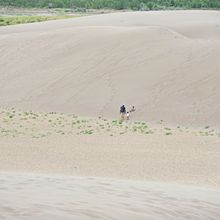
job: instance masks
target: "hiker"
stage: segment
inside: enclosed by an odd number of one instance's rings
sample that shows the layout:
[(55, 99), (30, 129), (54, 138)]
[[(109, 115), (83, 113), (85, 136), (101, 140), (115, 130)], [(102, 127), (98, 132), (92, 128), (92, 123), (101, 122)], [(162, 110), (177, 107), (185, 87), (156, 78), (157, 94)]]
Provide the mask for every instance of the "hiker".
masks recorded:
[(121, 119), (122, 118), (123, 119), (126, 113), (126, 109), (124, 105), (123, 104), (120, 108)]

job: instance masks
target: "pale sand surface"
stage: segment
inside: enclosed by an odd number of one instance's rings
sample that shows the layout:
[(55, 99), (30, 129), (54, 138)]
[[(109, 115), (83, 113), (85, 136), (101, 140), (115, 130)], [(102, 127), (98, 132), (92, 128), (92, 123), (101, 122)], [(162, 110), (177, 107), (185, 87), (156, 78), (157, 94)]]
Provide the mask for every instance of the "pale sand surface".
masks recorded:
[(42, 173), (59, 173), (75, 175), (109, 177), (127, 179), (133, 179), (149, 181), (157, 181), (199, 185), (216, 187), (220, 187), (220, 159), (219, 138), (203, 138), (193, 137), (189, 135), (182, 135), (170, 137), (158, 135), (154, 135), (147, 137), (136, 135), (132, 137), (125, 135), (122, 137), (113, 137), (91, 136), (87, 137), (81, 136), (65, 137), (49, 137), (44, 139), (36, 140), (29, 138), (14, 138), (13, 140), (5, 138), (1, 138), (0, 145), (1, 152), (0, 157), (0, 170), (5, 171), (22, 171)]
[(66, 220), (71, 219), (83, 220), (98, 219), (120, 219), (140, 220), (149, 219), (162, 220), (191, 219), (196, 220), (207, 219), (218, 220), (220, 216), (220, 165), (219, 132), (211, 128), (206, 128), (202, 130), (194, 130), (182, 127), (178, 128), (167, 126), (163, 124), (151, 124), (133, 121), (120, 123), (116, 120), (111, 120), (103, 118), (82, 118), (72, 115), (53, 113), (49, 114), (17, 111), (13, 109), (1, 109), (0, 134), (0, 219), (12, 220), (25, 219), (41, 220), (52, 219)]
[[(0, 203), (0, 219), (32, 219), (36, 220), (51, 219), (127, 219), (137, 220), (142, 219), (203, 219), (218, 220), (220, 216), (220, 130), (220, 76), (219, 72), (220, 38), (220, 11), (166, 11), (164, 12), (139, 12), (119, 13), (86, 17), (66, 20), (14, 26), (0, 28)], [(137, 109), (130, 122), (120, 123), (117, 119), (120, 104), (135, 105)], [(61, 174), (81, 177), (56, 176)], [(99, 114), (108, 118), (98, 118)], [(53, 112), (71, 113), (70, 115)], [(72, 114), (88, 117), (78, 117)]]
[(4, 107), (15, 107), (40, 111), (56, 111), (72, 113), (83, 116), (94, 116), (101, 115), (116, 118), (120, 104), (133, 105), (137, 107), (137, 119), (154, 121), (162, 119), (175, 125), (200, 126), (210, 125), (219, 127), (220, 121), (220, 76), (219, 72), (220, 66), (219, 58), (220, 54), (220, 11), (165, 11), (163, 12), (135, 12), (117, 13), (84, 17), (80, 18), (32, 24), (20, 25), (0, 28), (0, 105)]
[(12, 110), (0, 110), (0, 152), (0, 170), (4, 171), (6, 170), (11, 171), (16, 170), (21, 171), (55, 173), (62, 173), (76, 175), (109, 177), (131, 179), (185, 183), (189, 183), (197, 185), (220, 186), (220, 132), (211, 128), (205, 128), (202, 130), (194, 130), (181, 127), (177, 128), (168, 126), (164, 124), (151, 124), (143, 122), (130, 121), (121, 123), (117, 120), (111, 120), (103, 118), (81, 118), (74, 115), (67, 115), (55, 113), (50, 114), (29, 112), (24, 112)]
[(28, 219), (39, 220), (46, 220), (51, 219), (58, 220), (91, 220), (95, 219), (110, 220), (148, 220), (187, 220), (218, 220), (220, 217), (220, 190), (207, 189), (189, 186), (180, 186), (165, 184), (128, 181), (113, 180), (89, 177), (70, 177), (60, 176), (38, 175), (11, 173), (0, 173), (0, 219), (13, 220), (24, 220)]

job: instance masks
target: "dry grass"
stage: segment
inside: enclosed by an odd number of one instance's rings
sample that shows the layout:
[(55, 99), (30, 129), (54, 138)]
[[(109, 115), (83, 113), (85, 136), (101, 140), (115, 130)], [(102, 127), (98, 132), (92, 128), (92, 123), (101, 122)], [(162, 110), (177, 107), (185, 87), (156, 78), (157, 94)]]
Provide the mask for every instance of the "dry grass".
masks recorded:
[(36, 15), (38, 16), (0, 16), (0, 26), (14, 25), (19, 24), (30, 23), (46, 21), (51, 20), (65, 19), (69, 18), (78, 17), (75, 15), (60, 15), (44, 16), (40, 16)]

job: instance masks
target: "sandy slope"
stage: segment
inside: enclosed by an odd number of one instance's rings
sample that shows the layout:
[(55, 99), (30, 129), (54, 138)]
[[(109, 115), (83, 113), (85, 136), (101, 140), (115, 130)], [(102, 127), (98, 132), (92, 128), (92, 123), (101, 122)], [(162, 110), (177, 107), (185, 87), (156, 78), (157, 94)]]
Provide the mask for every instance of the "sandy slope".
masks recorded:
[(87, 220), (101, 219), (106, 220), (116, 220), (120, 219), (127, 220), (176, 220), (174, 219), (183, 220), (189, 219), (198, 220), (218, 220), (220, 217), (220, 191), (218, 190), (190, 187), (152, 183), (112, 180), (96, 178), (82, 178), (57, 176), (14, 174), (0, 173), (0, 218), (7, 220), (27, 219), (40, 220), (52, 219), (59, 220), (68, 220), (72, 219)]
[[(119, 133), (123, 128), (119, 127), (113, 132), (114, 128), (110, 126), (110, 132), (106, 131), (108, 121), (99, 121), (95, 119), (84, 124), (89, 125), (79, 129), (96, 128), (105, 123), (104, 128), (96, 131), (92, 134), (77, 133), (78, 127), (69, 125), (72, 120), (64, 115), (61, 117), (54, 114), (36, 118), (26, 118), (21, 114), (22, 120), (5, 118), (1, 121), (0, 146), (0, 219), (11, 220), (45, 220), (49, 219), (62, 220), (76, 219), (81, 220), (103, 219), (110, 220), (144, 220), (148, 219), (161, 220), (186, 220), (190, 219), (197, 220), (220, 220), (220, 160), (219, 137), (210, 132), (206, 137), (197, 132), (187, 129), (180, 130), (172, 129), (172, 135), (165, 135), (163, 128), (149, 127), (154, 133), (139, 133), (128, 130), (124, 135)], [(118, 179), (142, 180), (142, 182), (123, 180)], [(71, 176), (58, 176), (54, 174), (71, 175)], [(41, 175), (36, 173), (45, 173), (50, 175)], [(76, 118), (82, 122), (86, 119)], [(33, 174), (25, 174), (20, 172), (27, 172)], [(56, 127), (49, 126), (55, 124), (56, 121)], [(178, 184), (186, 184), (182, 186)]]
[(120, 121), (94, 118), (81, 118), (73, 115), (55, 114), (50, 114), (27, 112), (6, 111), (2, 110), (0, 114), (0, 171), (15, 171), (68, 174), (75, 175), (108, 177), (163, 182), (171, 182), (178, 183), (220, 187), (220, 132), (211, 128), (200, 130), (193, 130), (182, 127), (178, 128), (173, 127), (168, 127), (164, 124), (153, 125), (140, 122), (124, 122), (120, 125)]
[(183, 11), (167, 12), (132, 12), (101, 15), (66, 20), (6, 27), (0, 28), (0, 105), (45, 111), (56, 111), (71, 112), (81, 115), (92, 116), (103, 115), (115, 118), (118, 113), (118, 108), (122, 103), (137, 106), (137, 118), (147, 120), (156, 121), (162, 119), (170, 123), (184, 125), (203, 126), (210, 125), (219, 127), (220, 121), (220, 76), (219, 72), (220, 64), (219, 60), (220, 50), (220, 12), (214, 11)]

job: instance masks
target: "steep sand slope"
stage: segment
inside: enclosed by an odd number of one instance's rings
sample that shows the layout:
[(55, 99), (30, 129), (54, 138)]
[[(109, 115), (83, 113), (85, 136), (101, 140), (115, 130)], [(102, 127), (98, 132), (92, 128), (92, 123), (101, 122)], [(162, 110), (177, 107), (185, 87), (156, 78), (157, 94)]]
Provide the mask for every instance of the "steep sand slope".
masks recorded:
[(118, 109), (121, 104), (134, 105), (138, 108), (135, 118), (140, 119), (157, 121), (162, 119), (170, 123), (177, 124), (201, 126), (209, 125), (219, 127), (220, 121), (220, 64), (219, 60), (220, 50), (220, 12), (210, 11), (183, 11), (167, 12), (133, 12), (109, 14), (35, 24), (22, 25), (0, 28), (0, 105), (14, 107), (44, 111), (58, 111), (75, 113), (80, 115), (93, 116), (101, 115), (112, 117), (118, 117)]

